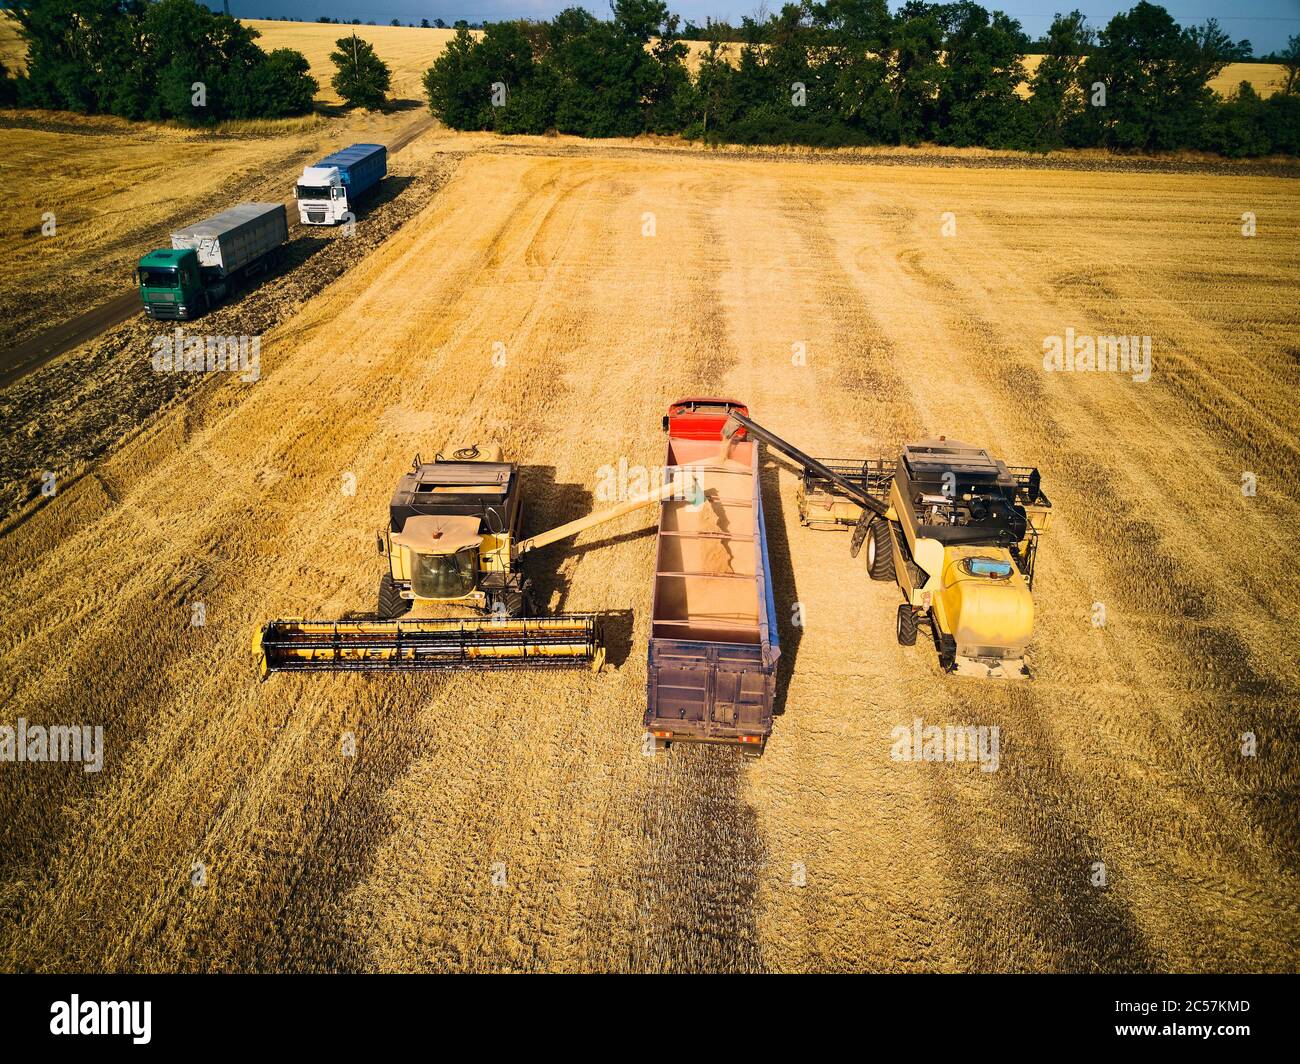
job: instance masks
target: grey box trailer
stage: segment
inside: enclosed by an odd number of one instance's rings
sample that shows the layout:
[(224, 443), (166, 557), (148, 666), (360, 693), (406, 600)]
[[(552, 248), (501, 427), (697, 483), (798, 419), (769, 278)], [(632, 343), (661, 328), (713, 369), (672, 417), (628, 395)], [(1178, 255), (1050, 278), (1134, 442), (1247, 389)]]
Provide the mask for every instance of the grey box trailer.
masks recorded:
[(760, 756), (772, 729), (779, 645), (758, 469), (758, 440), (739, 437), (723, 452), (722, 430), (732, 409), (747, 415), (746, 407), (734, 400), (690, 399), (673, 404), (665, 421), (669, 433), (667, 465), (691, 472), (704, 498), (668, 499), (661, 506), (648, 659), (646, 727), (658, 750), (677, 742), (739, 745), (751, 756)]
[(244, 203), (171, 234), (172, 248), (176, 250), (192, 249), (197, 252), (201, 269), (219, 271), (217, 279), (232, 275), (259, 260), (285, 243), (288, 238), (287, 218), (284, 205), (279, 203)]

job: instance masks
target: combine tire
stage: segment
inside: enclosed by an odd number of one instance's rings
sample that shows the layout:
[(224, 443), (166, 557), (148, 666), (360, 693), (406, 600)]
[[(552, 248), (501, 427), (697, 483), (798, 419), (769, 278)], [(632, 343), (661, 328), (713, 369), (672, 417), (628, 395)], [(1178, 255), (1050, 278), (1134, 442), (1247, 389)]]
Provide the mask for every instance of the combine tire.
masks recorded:
[(870, 578), (880, 581), (893, 580), (895, 576), (893, 560), (893, 546), (888, 522), (883, 518), (878, 518), (871, 523), (868, 537), (867, 562)]
[(398, 588), (390, 574), (385, 574), (381, 579), (378, 596), (378, 614), (381, 620), (389, 620), (397, 618), (409, 612), (411, 605), (411, 601), (401, 597)]
[(918, 626), (917, 614), (909, 604), (901, 604), (898, 608), (896, 626), (896, 633), (899, 644), (910, 647), (916, 643)]
[(525, 618), (533, 615), (533, 607), (530, 587), (526, 585), (521, 588), (508, 590), (499, 596), (495, 601), (500, 604), (506, 618)]

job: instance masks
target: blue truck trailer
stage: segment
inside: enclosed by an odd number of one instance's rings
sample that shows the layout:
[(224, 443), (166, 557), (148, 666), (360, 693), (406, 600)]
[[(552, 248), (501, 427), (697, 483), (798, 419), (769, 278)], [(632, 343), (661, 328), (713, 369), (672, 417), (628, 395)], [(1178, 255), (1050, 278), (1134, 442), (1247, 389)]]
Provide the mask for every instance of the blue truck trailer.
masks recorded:
[(760, 485), (757, 441), (742, 431), (725, 440), (722, 431), (733, 411), (748, 415), (747, 407), (735, 400), (704, 398), (674, 402), (664, 420), (668, 435), (667, 466), (673, 475), (689, 475), (700, 490), (661, 502), (644, 723), (658, 750), (680, 741), (741, 746), (749, 756), (761, 756), (772, 728), (779, 644)]
[(387, 149), (383, 144), (353, 144), (328, 156), (311, 166), (305, 168), (295, 188), (301, 223), (305, 225), (332, 225), (353, 219), (357, 201), (377, 186), (387, 173)]

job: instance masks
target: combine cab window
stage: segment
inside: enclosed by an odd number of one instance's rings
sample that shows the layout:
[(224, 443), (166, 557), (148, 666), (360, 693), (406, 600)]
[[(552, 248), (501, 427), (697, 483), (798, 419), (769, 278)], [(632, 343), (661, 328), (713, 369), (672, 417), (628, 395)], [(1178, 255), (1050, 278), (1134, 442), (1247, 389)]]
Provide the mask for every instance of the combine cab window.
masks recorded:
[(467, 547), (453, 554), (416, 554), (411, 587), (417, 597), (431, 599), (452, 599), (464, 597), (475, 590), (478, 558), (478, 547)]
[(967, 572), (972, 575), (1006, 579), (1012, 572), (1012, 566), (1010, 562), (991, 558), (979, 557), (973, 557), (965, 560), (964, 566)]
[(140, 268), (139, 273), (140, 282), (142, 286), (154, 288), (175, 288), (177, 284), (177, 270), (172, 268), (147, 267), (149, 268)]

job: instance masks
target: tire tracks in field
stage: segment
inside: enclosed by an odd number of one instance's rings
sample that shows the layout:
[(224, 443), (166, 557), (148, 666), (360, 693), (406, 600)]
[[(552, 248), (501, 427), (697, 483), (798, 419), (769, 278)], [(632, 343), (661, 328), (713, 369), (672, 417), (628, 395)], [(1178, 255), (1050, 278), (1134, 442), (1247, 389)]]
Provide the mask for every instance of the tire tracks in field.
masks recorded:
[[(618, 712), (602, 742), (622, 784), (603, 794), (600, 833), (587, 844), (583, 912), (572, 943), (584, 969), (632, 971), (759, 971), (763, 967), (752, 911), (762, 853), (753, 812), (744, 797), (740, 760), (726, 751), (675, 749), (647, 762), (638, 751), (644, 702), (644, 640), (650, 636), (650, 582), (628, 576), (612, 590), (614, 601), (637, 604), (631, 662), (620, 669), (620, 685), (630, 698), (634, 713)], [(663, 278), (664, 291), (644, 301), (647, 335), (637, 336), (641, 349), (654, 351), (650, 360), (631, 362), (619, 347), (619, 327), (613, 323), (595, 328), (607, 373), (581, 372), (548, 418), (548, 438), (571, 436), (574, 425), (588, 424), (591, 440), (584, 449), (595, 463), (618, 465), (620, 448), (630, 464), (661, 465), (665, 441), (657, 422), (670, 401), (690, 395), (713, 394), (736, 352), (725, 343), (719, 296), (709, 269), (683, 270), (683, 256), (717, 246), (707, 210), (690, 201), (683, 210), (676, 207), (678, 190), (663, 185), (676, 176), (659, 169), (638, 190), (603, 171), (613, 199), (597, 248), (625, 245), (633, 261), (623, 268), (642, 279)], [(638, 556), (629, 573), (653, 571), (655, 508), (650, 508), (626, 537), (637, 540), (618, 551)], [(574, 588), (583, 586), (588, 568), (606, 569), (610, 547), (597, 547), (597, 554), (578, 553), (565, 575)], [(591, 321), (601, 306), (594, 268), (584, 278), (578, 321)], [(644, 207), (655, 207), (658, 235), (648, 239), (639, 232)], [(575, 809), (563, 819), (590, 817), (589, 811)]]
[[(1093, 828), (1070, 810), (1078, 802), (1062, 755), (1037, 724), (1048, 710), (1035, 689), (1019, 689), (1012, 698), (996, 689), (965, 693), (959, 682), (939, 675), (933, 659), (926, 662), (930, 678), (909, 686), (910, 704), (898, 709), (897, 723), (909, 722), (914, 712), (925, 717), (941, 705), (954, 723), (965, 723), (973, 717), (997, 723), (1011, 735), (1032, 735), (1033, 757), (1010, 784), (1003, 778), (975, 787), (959, 787), (946, 775), (932, 772), (922, 785), (930, 794), (929, 811), (944, 826), (934, 836), (945, 849), (946, 891), (952, 900), (959, 938), (952, 944), (967, 957), (967, 966), (978, 970), (1001, 969), (1009, 957), (1039, 955), (1051, 968), (1070, 968), (1096, 950), (1096, 941), (1114, 941), (1119, 954), (1133, 957), (1136, 968), (1150, 967), (1149, 955), (1124, 898), (1116, 894), (1089, 896), (1083, 892), (1088, 857), (1102, 848)], [(842, 254), (830, 234), (829, 204), (822, 194), (809, 194), (809, 210), (817, 220), (817, 237), (808, 250), (817, 257), (829, 291), (843, 290), (857, 295), (855, 311), (845, 315), (841, 328), (882, 339), (887, 350), (892, 338), (876, 313), (876, 294), (890, 289), (868, 283), (854, 254)], [(905, 396), (907, 415), (898, 420), (891, 444), (898, 445), (913, 435), (921, 418), (933, 416), (923, 392), (959, 388), (961, 375), (949, 369), (954, 381), (917, 379), (915, 356), (907, 378), (894, 368), (884, 394)], [(1001, 941), (989, 942), (988, 906), (983, 903), (984, 869), (992, 875), (1009, 875), (1027, 888), (1001, 927)], [(985, 835), (989, 818), (997, 823), (1001, 853), (991, 845), (984, 864), (970, 865), (960, 840)], [(892, 228), (900, 208), (869, 199), (868, 216)], [(920, 434), (936, 435), (947, 426), (927, 424)], [(1022, 855), (1010, 868), (1003, 855), (1009, 851)], [(930, 766), (910, 765), (901, 771), (928, 772)], [(1052, 899), (1047, 915), (1037, 911), (1044, 898)], [(932, 659), (933, 649), (923, 645), (918, 652)]]
[[(981, 383), (987, 392), (1022, 399), (1014, 414), (1001, 413), (1023, 448), (1035, 440), (1040, 463), (1055, 471), (1056, 481), (1045, 477), (1048, 489), (1085, 541), (1110, 544), (1108, 551), (1089, 550), (1089, 570), (1106, 574), (1094, 587), (1107, 589), (1106, 600), (1146, 612), (1154, 606), (1160, 616), (1186, 617), (1179, 641), (1165, 641), (1157, 653), (1162, 661), (1181, 662), (1183, 675), (1195, 676), (1203, 660), (1187, 650), (1185, 632), (1201, 633), (1205, 652), (1226, 675), (1215, 686), (1264, 702), (1294, 700), (1285, 687), (1253, 670), (1241, 639), (1231, 629), (1203, 627), (1210, 618), (1211, 591), (1196, 579), (1186, 561), (1161, 550), (1162, 536), (1140, 516), (1143, 508), (1121, 496), (1112, 479), (1099, 471), (1094, 456), (1069, 443), (1073, 433), (1047, 413), (1056, 405), (1033, 374), (1020, 367), (1013, 353), (1002, 347), (996, 328), (968, 294), (947, 280), (941, 285), (944, 319), (954, 335), (973, 334), (978, 357), (962, 359), (956, 371)], [(1224, 762), (1211, 766), (1203, 751), (1223, 748), (1250, 718), (1225, 729), (1221, 712), (1207, 715), (1180, 714), (1178, 721), (1161, 720), (1153, 736), (1142, 738), (1127, 727), (1123, 741), (1157, 763), (1168, 761), (1171, 750), (1177, 772), (1185, 778), (1206, 780), (1209, 785), (1188, 799), (1201, 807), (1205, 824), (1237, 823), (1236, 832), (1220, 830), (1216, 842), (1221, 854), (1258, 883), (1280, 874), (1296, 852), (1292, 833), (1278, 820), (1260, 825), (1272, 836), (1270, 869), (1258, 866), (1258, 842), (1242, 817), (1247, 809), (1234, 801), (1235, 813), (1223, 805), (1221, 790), (1209, 781)], [(1148, 663), (1121, 644), (1111, 644), (1110, 653), (1124, 663), (1116, 666), (1128, 685), (1138, 681), (1145, 689), (1138, 705), (1160, 706), (1169, 689), (1150, 688)], [(1044, 561), (1052, 566), (1069, 565), (1060, 533), (1053, 532)], [(1193, 935), (1169, 944), (1186, 957), (1202, 952)], [(1234, 786), (1251, 785), (1252, 767), (1239, 764)], [(1256, 888), (1252, 896), (1256, 905), (1277, 904), (1278, 900)], [(1226, 899), (1240, 893), (1220, 878), (1217, 892)], [(1181, 741), (1177, 732), (1166, 731), (1171, 726), (1194, 729), (1193, 736)], [(1258, 946), (1247, 964), (1270, 964)], [(1102, 800), (1099, 810), (1127, 799), (1121, 796)], [(1273, 734), (1273, 753), (1286, 735)], [(1100, 412), (1085, 400), (1085, 410), (1100, 418)], [(1087, 953), (1073, 952), (1076, 963)], [(1244, 919), (1239, 908), (1232, 920)]]
[[(371, 761), (359, 764), (347, 791), (336, 800), (297, 867), (291, 871), (293, 885), (268, 929), (269, 940), (257, 943), (252, 966), (262, 970), (283, 965), (314, 968), (333, 967), (334, 962), (322, 956), (302, 957), (303, 941), (329, 941), (333, 957), (345, 957), (348, 970), (370, 970), (380, 962), (350, 922), (354, 891), (367, 881), (396, 828), (384, 813), (394, 790), (420, 765), (421, 755), (453, 741), (435, 723), (463, 697), (479, 702), (501, 683), (502, 677), (447, 676), (401, 686), (416, 699), (417, 711), (401, 711), (397, 705), (376, 707), (383, 720), (363, 720), (365, 749), (376, 749), (381, 769)], [(509, 210), (472, 265), (464, 270), (442, 303), (464, 309), (435, 363), (403, 379), (401, 405), (422, 409), (440, 375), (440, 365), (464, 365), (481, 322), (475, 311), (484, 272), (514, 260), (514, 247), (539, 232), (565, 192), (554, 175), (539, 188), (545, 198), (524, 197)], [(501, 375), (489, 362), (490, 351), (486, 345), (474, 358), (486, 369), (483, 377), (461, 373), (454, 378), (459, 397), (443, 386), (437, 390), (435, 423), (456, 423), (450, 438), (483, 440), (484, 425), (471, 412), (492, 409), (497, 389), (489, 387), (484, 401), (478, 401), (486, 383)], [(474, 785), (481, 790), (478, 800), (464, 795), (456, 805), (468, 810), (498, 807), (508, 780), (493, 769)], [(501, 336), (527, 335), (540, 297), (536, 291), (528, 304), (500, 302), (511, 324), (502, 323)], [(509, 382), (524, 389), (545, 370), (523, 353), (509, 358)], [(431, 954), (408, 961), (414, 967), (453, 967), (456, 961), (435, 949)], [(493, 742), (513, 733), (509, 720), (502, 717), (491, 730), (473, 730), (482, 741)], [(485, 751), (465, 758), (483, 764), (508, 765), (508, 757)], [(392, 441), (371, 437), (371, 450), (392, 451)], [(483, 877), (468, 865), (462, 869), (467, 886)], [(496, 907), (490, 893), (478, 898), (489, 911)], [(481, 847), (466, 839), (463, 854), (477, 853)], [(339, 868), (341, 852), (354, 859), (348, 869)], [(492, 967), (490, 947), (482, 952), (482, 965)], [(487, 418), (490, 428), (501, 428), (501, 418)], [(374, 676), (375, 686), (385, 685), (391, 678)], [(356, 845), (359, 833), (369, 837), (365, 846)], [(504, 926), (487, 921), (504, 938)], [(518, 459), (507, 439), (508, 458)], [(416, 261), (407, 254), (402, 268)]]
[[(223, 535), (218, 537), (217, 544), (223, 544), (238, 556), (240, 545), (258, 541), (275, 543), (287, 533), (287, 521), (292, 519), (294, 500), (282, 500), (255, 515), (251, 507), (245, 504), (242, 495), (226, 503), (232, 524)], [(231, 427), (220, 423), (245, 421), (255, 417), (255, 413), (246, 411), (238, 404), (233, 404), (217, 422), (208, 428), (213, 435)], [(137, 615), (133, 610), (127, 611), (120, 628), (127, 632), (139, 632), (148, 628), (148, 619), (151, 615), (146, 606), (142, 607)], [(264, 507), (267, 500), (265, 490), (258, 490), (262, 467), (257, 464), (240, 463), (235, 465), (234, 469), (243, 469), (252, 489), (248, 494), (254, 497), (261, 495)], [(152, 703), (160, 707), (169, 704), (165, 696), (138, 700), (127, 690), (118, 700), (128, 705), (138, 706), (142, 711)], [(277, 419), (274, 423), (280, 426), (273, 435), (303, 438), (299, 428), (291, 416)], [(163, 918), (159, 912), (156, 916), (147, 918), (148, 922), (137, 926), (138, 935), (133, 936), (136, 942), (145, 942), (152, 937), (152, 932), (144, 933), (144, 928), (158, 928), (152, 921)], [(106, 529), (112, 526), (112, 518), (101, 520), (99, 524), (83, 530), (80, 534), (87, 537), (98, 533), (101, 539)], [(239, 651), (235, 660), (239, 662), (237, 676), (247, 675), (243, 667), (246, 651), (246, 639), (241, 636), (237, 641)], [(272, 436), (266, 443), (265, 451), (293, 462), (293, 454), (276, 448)], [(251, 440), (257, 438), (244, 431), (234, 429), (223, 434), (228, 441)], [(207, 523), (199, 533), (189, 532), (190, 538), (207, 534), (217, 516), (209, 509), (205, 516)], [(304, 441), (304, 450), (314, 454), (319, 448), (319, 440), (309, 444)], [(130, 465), (135, 455), (128, 453), (113, 465)], [(78, 646), (78, 652), (93, 652), (94, 644), (86, 643)], [(335, 418), (335, 431), (341, 431), (347, 428), (342, 418)], [(134, 485), (134, 489), (148, 497), (148, 490), (142, 483)], [(166, 662), (162, 662), (160, 668), (152, 671), (150, 675), (161, 676), (166, 668)], [(240, 776), (227, 774), (216, 778), (229, 779), (238, 790), (239, 785), (232, 782)], [(250, 557), (257, 558), (259, 552), (255, 549), (244, 554), (245, 562)], [(466, 283), (472, 281), (475, 270), (466, 270)], [(125, 957), (133, 956), (129, 944), (121, 952)], [(37, 524), (28, 524), (23, 531), (36, 530)], [(77, 862), (70, 857), (63, 864), (70, 867)], [(168, 545), (175, 549), (181, 548), (181, 540)], [(363, 413), (353, 413), (353, 417), (371, 419)], [(118, 660), (122, 656), (109, 654), (106, 660)], [(184, 728), (173, 728), (175, 734), (184, 735)], [(157, 897), (167, 897), (166, 889), (161, 889)], [(316, 534), (320, 536), (328, 533), (323, 526)], [(199, 444), (188, 444), (192, 454)], [(259, 564), (266, 565), (271, 560), (262, 558)], [(167, 771), (167, 766), (160, 765), (158, 771)], [(44, 513), (53, 514), (53, 510), (47, 509)], [(253, 618), (248, 618), (250, 630)], [(308, 367), (308, 375), (314, 372)], [(227, 668), (227, 676), (232, 673)], [(175, 770), (174, 762), (170, 767)]]

